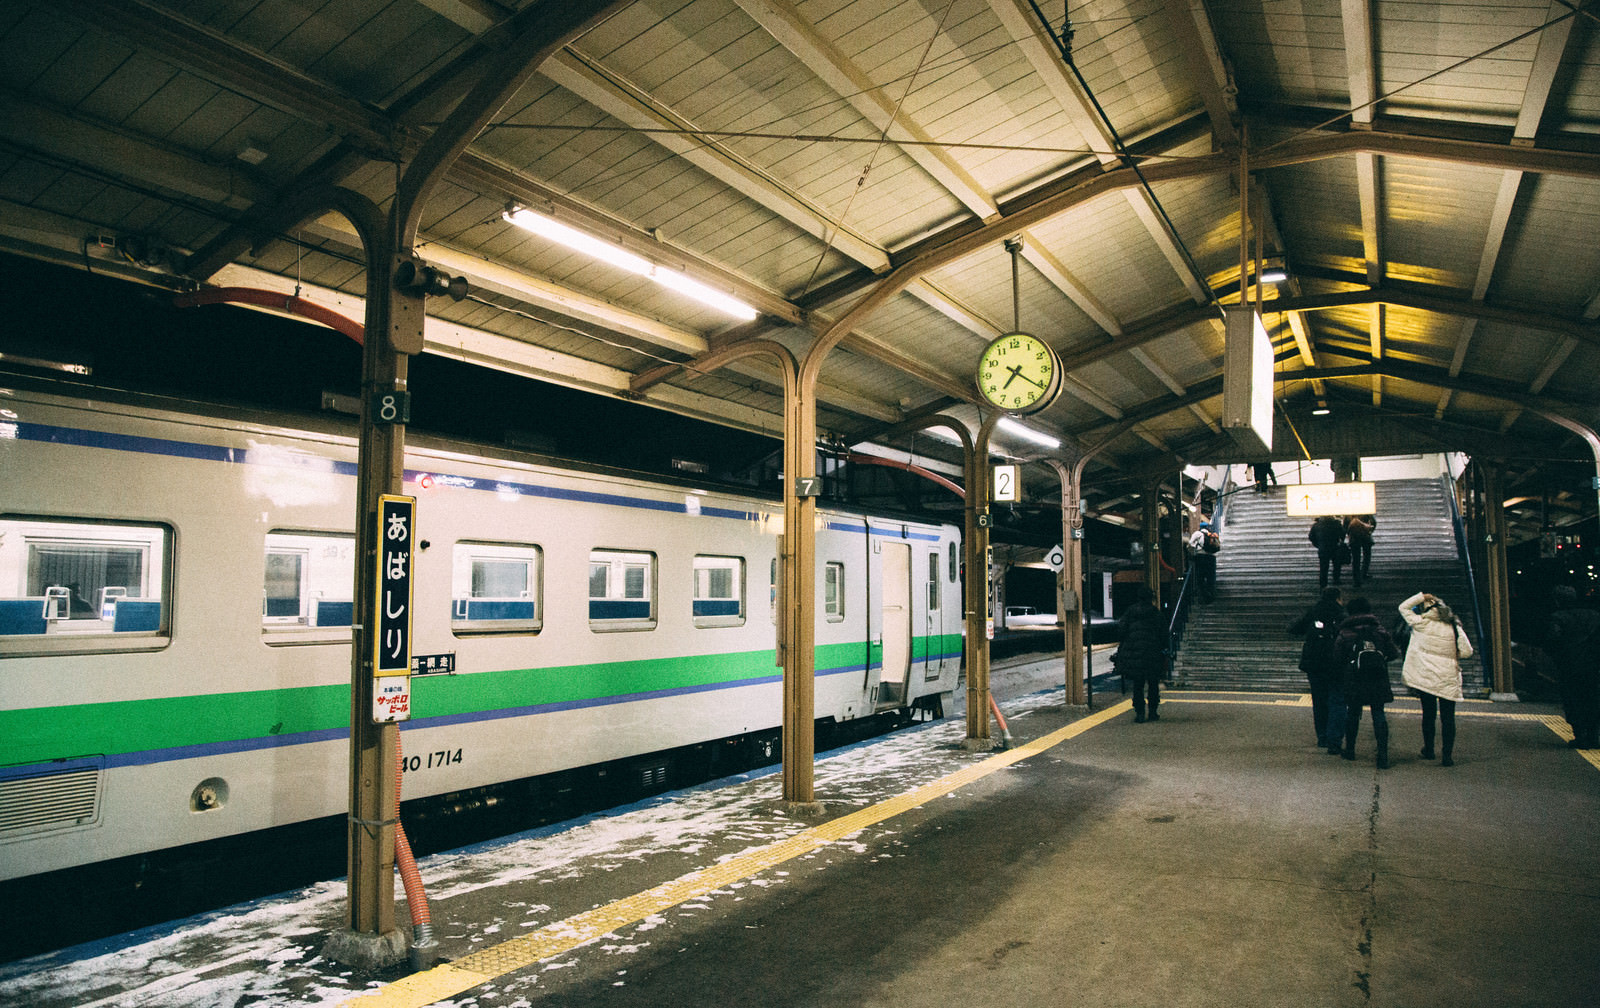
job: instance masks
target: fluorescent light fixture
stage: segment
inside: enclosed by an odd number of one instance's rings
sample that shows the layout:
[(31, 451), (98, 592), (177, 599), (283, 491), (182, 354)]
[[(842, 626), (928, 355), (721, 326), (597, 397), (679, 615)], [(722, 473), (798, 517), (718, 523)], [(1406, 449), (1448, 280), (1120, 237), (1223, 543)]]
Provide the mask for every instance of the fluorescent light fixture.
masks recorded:
[(1048, 448), (1059, 448), (1061, 443), (1058, 439), (1030, 428), (1008, 417), (1003, 417), (998, 422), (997, 427), (1013, 435)]
[(1316, 407), (1312, 410), (1312, 415), (1317, 416), (1325, 416), (1330, 414), (1331, 410), (1325, 402), (1319, 402)]
[(1259, 274), (1259, 280), (1264, 283), (1280, 283), (1288, 279), (1288, 273), (1286, 269), (1281, 266), (1275, 266), (1269, 265), (1262, 268)]
[(680, 272), (656, 265), (649, 274), (658, 283), (728, 314), (746, 321), (754, 320), (758, 314), (756, 310), (733, 297), (716, 290)]
[(664, 286), (741, 320), (750, 321), (758, 316), (756, 309), (678, 271), (658, 265), (625, 249), (578, 230), (552, 218), (522, 207), (512, 207), (503, 212), (503, 219), (534, 234), (636, 275), (645, 276)]
[(634, 274), (648, 276), (653, 268), (650, 262), (619, 247), (575, 229), (554, 219), (524, 208), (511, 208), (502, 215), (505, 220), (534, 234)]

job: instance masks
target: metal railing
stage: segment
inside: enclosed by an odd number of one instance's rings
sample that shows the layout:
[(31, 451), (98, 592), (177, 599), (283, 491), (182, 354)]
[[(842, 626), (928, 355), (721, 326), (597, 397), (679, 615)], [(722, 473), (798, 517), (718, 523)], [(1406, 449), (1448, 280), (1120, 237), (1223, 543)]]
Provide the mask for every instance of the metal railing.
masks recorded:
[[(1186, 565), (1185, 574), (1174, 604), (1168, 631), (1168, 644), (1166, 650), (1169, 678), (1172, 666), (1179, 652), (1193, 599), (1200, 589), (1195, 584), (1195, 566), (1192, 562)], [(1223, 483), (1216, 496), (1216, 503), (1210, 521), (1220, 534), (1223, 515), (1227, 500), (1233, 490), (1232, 469), (1230, 465), (1225, 473)]]

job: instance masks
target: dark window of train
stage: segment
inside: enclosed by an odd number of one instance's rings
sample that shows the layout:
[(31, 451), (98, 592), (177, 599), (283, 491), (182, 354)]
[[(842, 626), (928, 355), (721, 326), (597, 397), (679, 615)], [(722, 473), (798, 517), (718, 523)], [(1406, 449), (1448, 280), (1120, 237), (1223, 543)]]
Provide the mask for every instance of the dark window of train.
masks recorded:
[(591, 629), (607, 631), (653, 629), (656, 624), (655, 590), (656, 574), (656, 559), (653, 553), (597, 549), (591, 552), (589, 575), (589, 617)]
[(456, 635), (483, 633), (536, 633), (542, 627), (542, 551), (539, 546), (510, 543), (459, 542), (454, 545), (452, 559), (451, 628)]
[(824, 569), (824, 611), (826, 619), (830, 622), (841, 622), (845, 617), (844, 564), (836, 562), (828, 562)]
[(957, 542), (952, 541), (947, 544), (948, 560), (948, 579), (951, 583), (955, 583), (958, 579), (959, 575), (959, 552)]
[(169, 631), (172, 534), (165, 526), (86, 521), (0, 518), (0, 640), (30, 650), (37, 645), (21, 645), (17, 639), (71, 640), (90, 635), (108, 635), (87, 647), (114, 651), (123, 645), (150, 647), (150, 636), (164, 637)]
[(940, 558), (937, 552), (930, 552), (928, 556), (927, 599), (927, 607), (930, 613), (938, 610), (940, 590), (939, 567)]
[(694, 577), (693, 617), (696, 627), (718, 627), (742, 625), (745, 620), (745, 562), (743, 558), (699, 555), (694, 558)]
[(262, 625), (269, 644), (304, 643), (308, 640), (347, 640), (354, 620), (354, 538), (347, 534), (284, 530), (278, 528), (265, 535), (262, 589)]

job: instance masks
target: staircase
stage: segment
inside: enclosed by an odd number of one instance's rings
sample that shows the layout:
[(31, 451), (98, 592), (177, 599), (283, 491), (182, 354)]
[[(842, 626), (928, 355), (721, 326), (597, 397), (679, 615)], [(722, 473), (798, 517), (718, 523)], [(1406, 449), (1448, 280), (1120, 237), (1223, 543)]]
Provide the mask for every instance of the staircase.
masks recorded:
[[(1316, 551), (1307, 538), (1310, 519), (1285, 516), (1285, 487), (1272, 487), (1262, 494), (1247, 486), (1228, 497), (1224, 511), (1216, 600), (1208, 605), (1193, 605), (1172, 675), (1174, 687), (1203, 689), (1304, 692), (1309, 687), (1298, 667), (1302, 639), (1288, 634), (1287, 627), (1320, 597)], [(1466, 569), (1458, 557), (1449, 501), (1439, 480), (1418, 479), (1376, 482), (1378, 520), (1370, 576), (1359, 591), (1352, 587), (1348, 565), (1341, 585), (1347, 597), (1365, 595), (1386, 627), (1393, 621), (1399, 603), (1419, 591), (1430, 591), (1450, 604), (1477, 649), (1479, 641)], [(1469, 697), (1488, 696), (1478, 654), (1462, 661), (1464, 692)], [(1399, 660), (1390, 664), (1397, 694), (1402, 694)]]

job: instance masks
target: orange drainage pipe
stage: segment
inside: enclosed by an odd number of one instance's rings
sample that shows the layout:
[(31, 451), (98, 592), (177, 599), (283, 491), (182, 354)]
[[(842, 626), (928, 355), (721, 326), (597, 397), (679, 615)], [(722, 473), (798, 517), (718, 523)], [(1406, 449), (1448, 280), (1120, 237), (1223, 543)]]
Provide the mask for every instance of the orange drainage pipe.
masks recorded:
[(1013, 741), (1007, 725), (991, 691), (988, 695), (988, 699), (991, 710), (995, 717), (1000, 729), (1002, 746), (1009, 748)]

